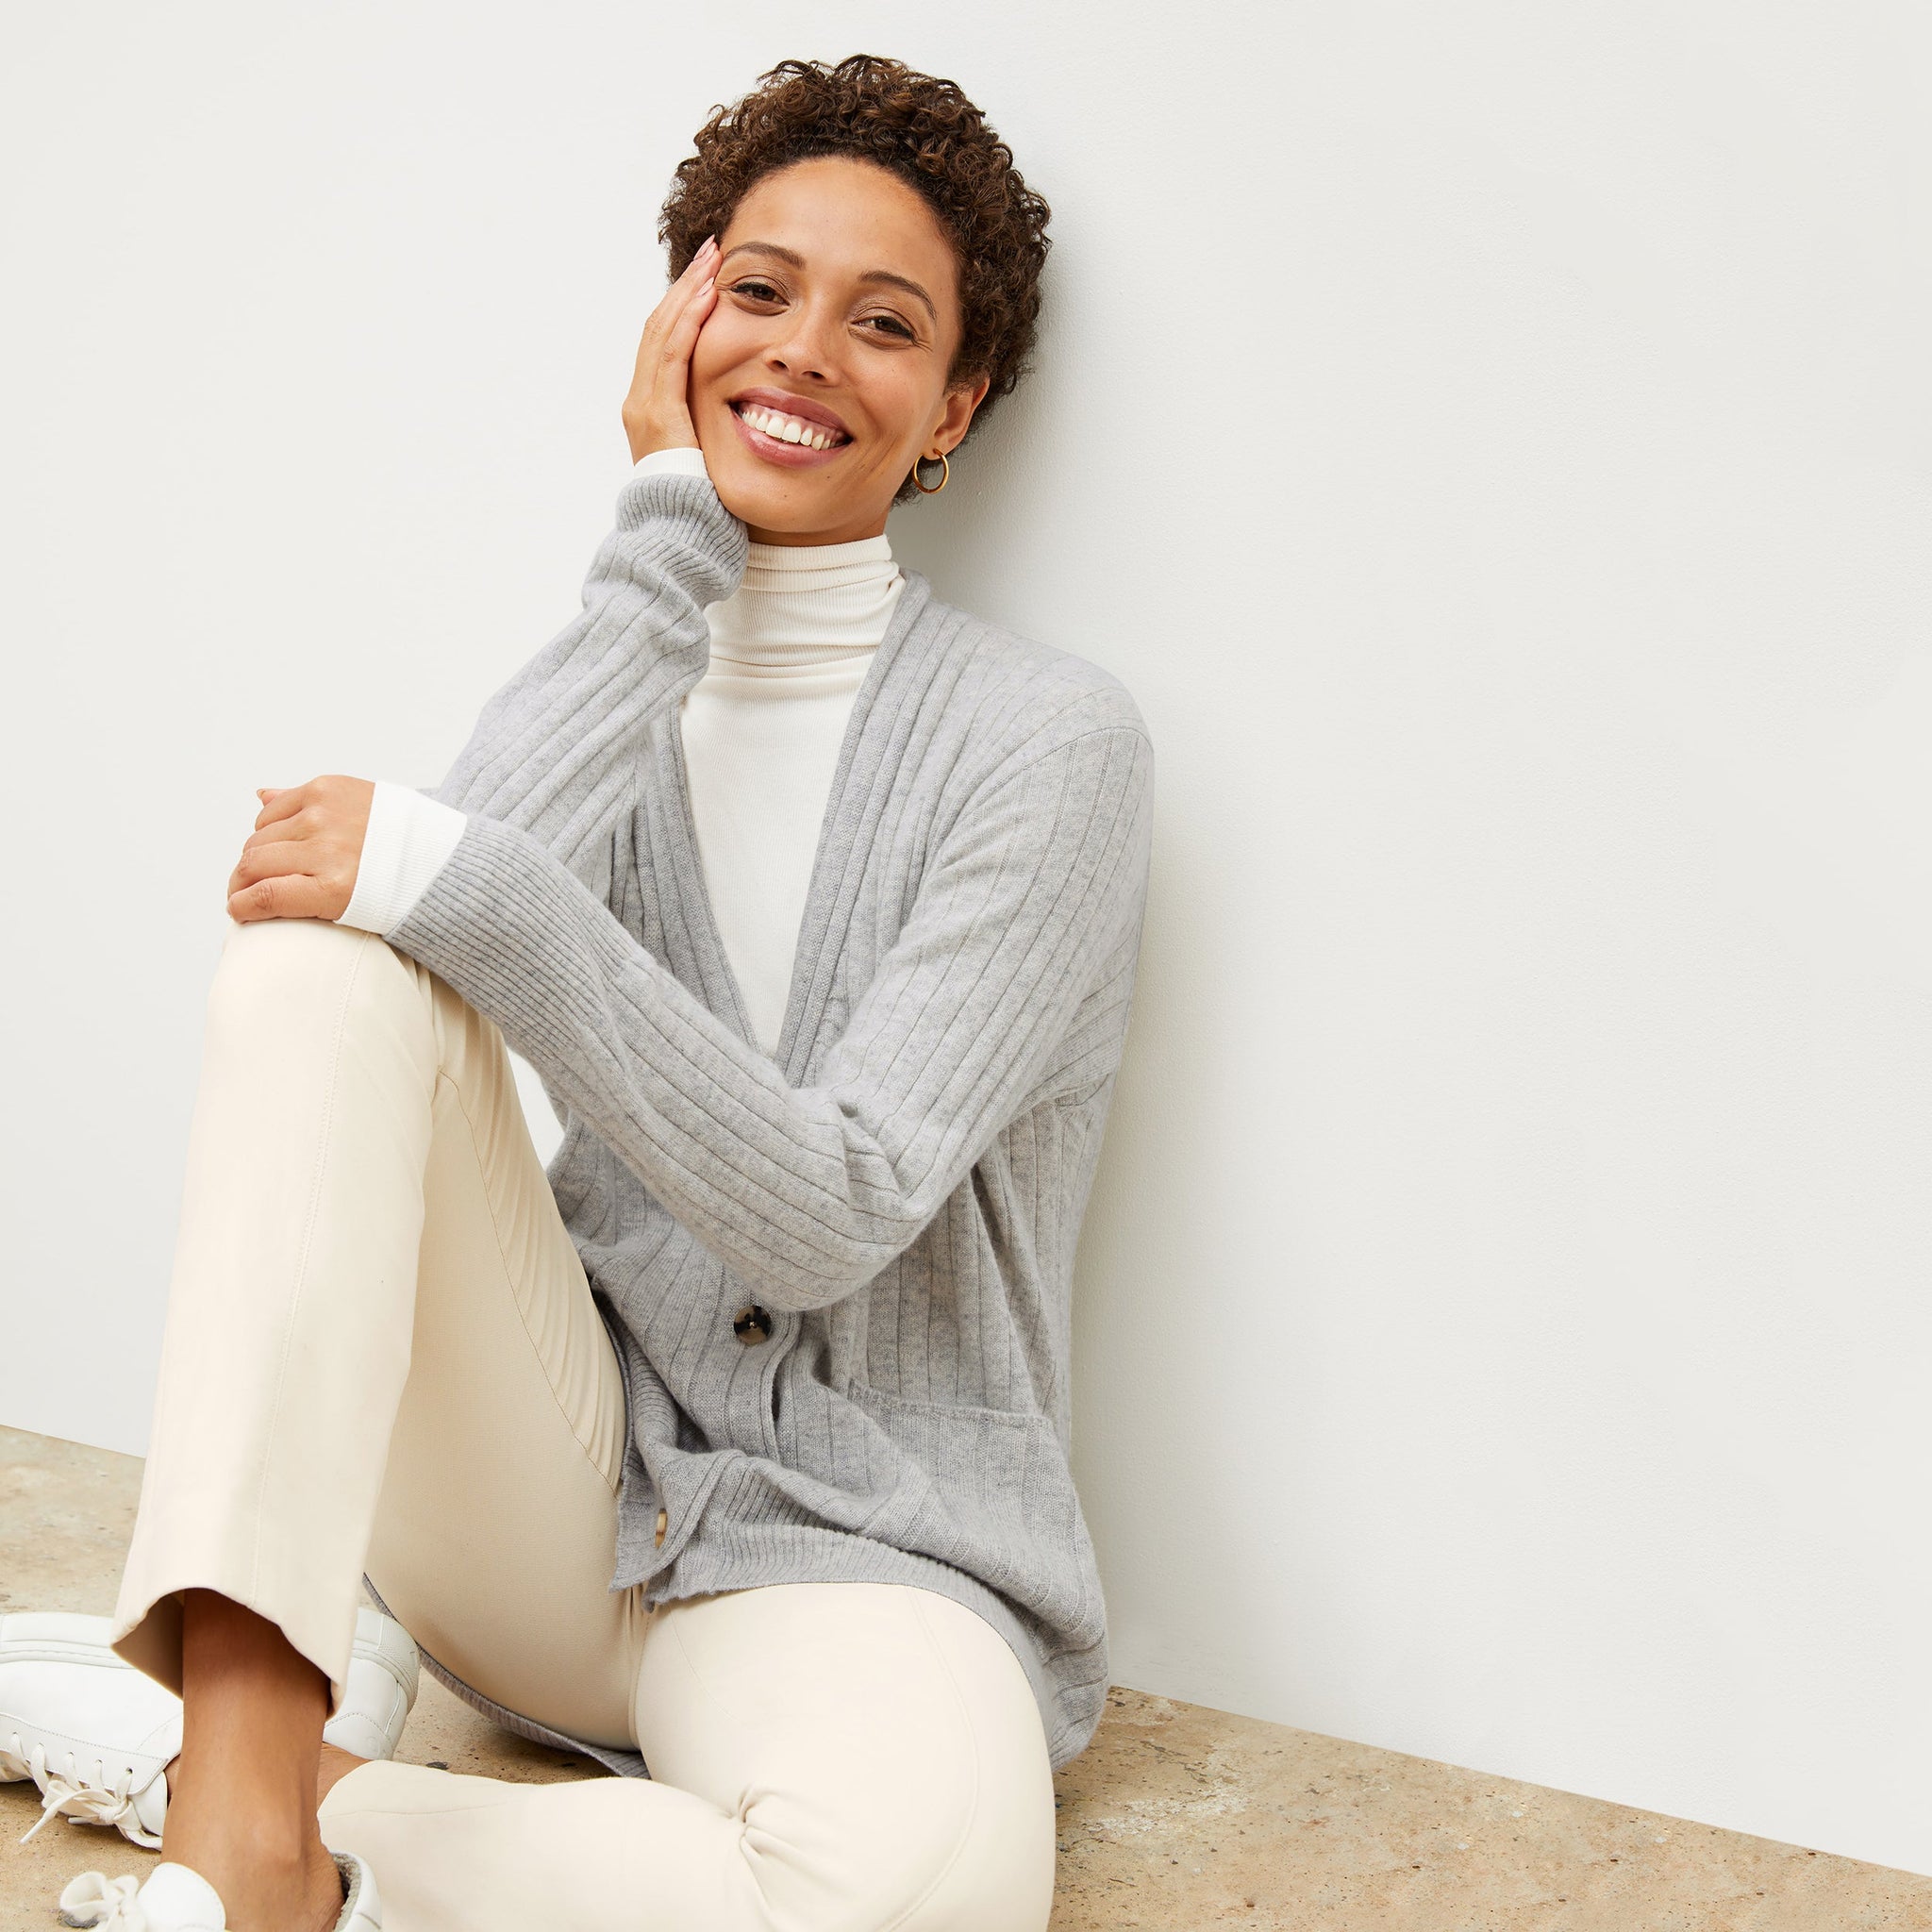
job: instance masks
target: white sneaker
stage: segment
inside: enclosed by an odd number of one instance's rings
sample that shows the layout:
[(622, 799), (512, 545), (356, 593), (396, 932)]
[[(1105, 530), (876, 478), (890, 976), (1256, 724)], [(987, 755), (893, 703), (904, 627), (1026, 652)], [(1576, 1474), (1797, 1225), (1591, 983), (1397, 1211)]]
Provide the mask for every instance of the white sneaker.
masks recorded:
[[(131, 1842), (158, 1850), (168, 1801), (165, 1767), (181, 1749), (181, 1699), (108, 1648), (109, 1618), (68, 1613), (17, 1613), (0, 1617), (0, 1782), (32, 1777), (46, 1799), (41, 1818), (23, 1838), (30, 1838), (58, 1812), (76, 1823), (117, 1826)], [(419, 1670), (416, 1647), (399, 1623), (373, 1609), (359, 1608), (343, 1708), (324, 1729), (324, 1740), (366, 1759), (391, 1757), (418, 1692)]]
[[(97, 1932), (228, 1932), (225, 1909), (217, 1891), (198, 1874), (178, 1862), (161, 1861), (140, 1887), (131, 1874), (110, 1881), (98, 1872), (86, 1873), (68, 1883), (59, 1896), (59, 1924), (73, 1927), (95, 1927)], [(381, 1905), (372, 1870), (358, 1854), (332, 1852), (344, 1890), (344, 1903), (332, 1932), (381, 1932)]]
[(394, 1619), (373, 1608), (359, 1607), (342, 1710), (324, 1727), (324, 1740), (365, 1760), (391, 1758), (418, 1693), (420, 1672), (418, 1648), (405, 1628)]

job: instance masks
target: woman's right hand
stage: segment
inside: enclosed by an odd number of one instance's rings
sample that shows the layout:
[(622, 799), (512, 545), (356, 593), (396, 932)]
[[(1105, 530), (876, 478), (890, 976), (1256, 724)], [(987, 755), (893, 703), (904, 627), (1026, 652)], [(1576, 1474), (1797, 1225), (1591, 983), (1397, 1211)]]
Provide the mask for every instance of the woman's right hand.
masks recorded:
[(631, 385), (621, 414), (634, 462), (655, 450), (675, 447), (699, 447), (689, 403), (691, 355), (701, 326), (716, 303), (715, 271), (720, 253), (715, 237), (707, 239), (646, 321)]

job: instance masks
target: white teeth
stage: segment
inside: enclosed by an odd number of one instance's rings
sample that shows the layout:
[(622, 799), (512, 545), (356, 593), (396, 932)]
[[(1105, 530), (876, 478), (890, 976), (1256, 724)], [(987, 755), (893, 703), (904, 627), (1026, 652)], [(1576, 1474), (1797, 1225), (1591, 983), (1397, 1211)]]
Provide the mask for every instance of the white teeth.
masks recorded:
[(833, 446), (836, 440), (832, 432), (796, 418), (757, 406), (746, 405), (741, 408), (740, 414), (751, 426), (774, 439), (816, 449), (824, 449)]

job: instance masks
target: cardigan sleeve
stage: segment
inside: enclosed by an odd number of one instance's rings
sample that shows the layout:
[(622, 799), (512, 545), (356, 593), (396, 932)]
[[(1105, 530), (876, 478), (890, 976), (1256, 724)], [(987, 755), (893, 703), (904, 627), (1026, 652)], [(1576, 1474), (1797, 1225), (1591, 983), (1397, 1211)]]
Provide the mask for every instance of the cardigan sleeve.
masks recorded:
[(825, 1307), (872, 1279), (922, 1231), (1010, 1119), (1091, 1073), (1074, 1020), (1090, 992), (1111, 1000), (1125, 955), (1138, 946), (1151, 841), (1153, 749), (1143, 728), (1110, 713), (987, 780), (934, 848), (904, 924), (808, 1084), (792, 1087), (774, 1061), (700, 1002), (527, 827), (474, 811), (445, 864), (388, 941), (428, 965), (482, 1011), (690, 1232), (781, 1311)]
[[(741, 575), (743, 533), (708, 491), (633, 491), (629, 485), (653, 475), (708, 477), (702, 452), (692, 446), (651, 451), (636, 462), (619, 501), (617, 528), (598, 550), (584, 586), (580, 616), (493, 695), (471, 739), (441, 788), (414, 788), (377, 779), (350, 901), (336, 922), (380, 934), (406, 915), (447, 857), (462, 828), (461, 796), (494, 761), (493, 812), (513, 819), (521, 807), (538, 834), (562, 840), (567, 861), (608, 899), (607, 835), (620, 815), (634, 764), (609, 765), (623, 742), (686, 689), (698, 641), (684, 605), (700, 597), (699, 608), (729, 591)], [(534, 698), (539, 718), (573, 679), (582, 713), (605, 706), (606, 747), (601, 755), (579, 741), (566, 743), (568, 765), (527, 731)], [(557, 796), (536, 797), (543, 785), (574, 792), (580, 817), (559, 809)], [(656, 687), (669, 675), (676, 694), (669, 699)], [(708, 645), (694, 659), (699, 676), (708, 663)], [(515, 759), (519, 743), (533, 755)], [(523, 729), (505, 728), (513, 716)]]
[[(636, 466), (618, 491), (615, 525), (599, 547), (585, 579), (578, 614), (484, 703), (475, 727), (440, 785), (414, 794), (467, 815), (481, 814), (529, 835), (602, 900), (608, 899), (612, 873), (611, 841), (632, 805), (646, 733), (657, 716), (674, 710), (708, 664), (709, 631), (704, 609), (737, 588), (749, 552), (745, 526), (724, 508), (693, 450), (695, 468), (671, 467), (664, 451)], [(447, 860), (448, 837), (432, 816), (407, 809), (419, 839), (438, 849), (437, 873)], [(418, 875), (411, 886), (425, 891), (429, 880)], [(393, 848), (384, 838), (377, 858)]]

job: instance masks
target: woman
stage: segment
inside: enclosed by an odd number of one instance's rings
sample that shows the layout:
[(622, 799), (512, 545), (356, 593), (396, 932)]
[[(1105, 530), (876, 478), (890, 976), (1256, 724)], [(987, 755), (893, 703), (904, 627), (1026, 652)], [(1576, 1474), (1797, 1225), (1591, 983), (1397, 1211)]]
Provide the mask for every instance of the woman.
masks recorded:
[[(624, 1923), (655, 1928), (1043, 1928), (1053, 1894), (1054, 1772), (1090, 1741), (1108, 1683), (1102, 1591), (1068, 1465), (1070, 1273), (1128, 1020), (1151, 844), (1152, 744), (1134, 701), (1110, 673), (952, 609), (890, 557), (889, 507), (945, 488), (951, 455), (1020, 374), (1032, 338), (1047, 209), (958, 88), (885, 59), (784, 63), (701, 131), (661, 216), (675, 280), (646, 325), (624, 417), (634, 463), (574, 621), (486, 704), (473, 736), (434, 794), (333, 774), (269, 791), (228, 886), (142, 1505), (113, 1620), (11, 1619), (0, 1632), (0, 1741), (62, 1808), (166, 1840), (147, 1885), (89, 1874), (62, 1900), (74, 1924), (485, 1932)], [(479, 1708), (629, 1775), (533, 1787), (389, 1761), (415, 1678), (405, 1631)], [(520, 1113), (505, 1042), (537, 1068), (566, 1128), (546, 1174)], [(389, 1617), (356, 1607), (364, 1574)]]

